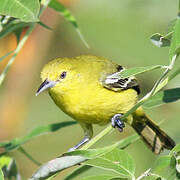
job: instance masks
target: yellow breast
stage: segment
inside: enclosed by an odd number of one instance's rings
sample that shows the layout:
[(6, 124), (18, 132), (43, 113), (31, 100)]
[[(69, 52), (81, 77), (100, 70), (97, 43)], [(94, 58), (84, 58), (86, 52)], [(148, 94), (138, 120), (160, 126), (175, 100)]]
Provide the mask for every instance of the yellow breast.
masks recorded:
[(137, 99), (137, 92), (133, 89), (129, 89), (117, 92), (110, 90), (106, 89), (101, 83), (101, 79), (112, 73), (117, 72), (118, 65), (106, 59), (94, 56), (89, 56), (85, 55), (70, 59), (58, 59), (53, 61), (43, 69), (45, 70), (42, 73), (43, 78), (48, 76), (49, 79), (54, 80), (56, 79), (61, 71), (66, 71), (67, 73), (66, 79), (63, 80), (54, 87), (50, 89), (49, 93), (54, 101), (58, 107), (78, 121), (83, 122), (90, 123), (105, 124), (109, 122), (112, 116), (118, 113), (125, 113), (136, 103)]
[(70, 90), (62, 96), (57, 92), (59, 91), (55, 92), (50, 93), (50, 94), (57, 106), (61, 108), (64, 112), (68, 114), (78, 121), (82, 122), (91, 123), (101, 124), (105, 124), (109, 122), (112, 116), (118, 113), (122, 113), (122, 114), (128, 111), (137, 101), (137, 93), (134, 89), (130, 89), (119, 92), (115, 92), (102, 87), (103, 86), (95, 86), (89, 85), (88, 87), (84, 87), (80, 86), (79, 89), (74, 90), (70, 91)]

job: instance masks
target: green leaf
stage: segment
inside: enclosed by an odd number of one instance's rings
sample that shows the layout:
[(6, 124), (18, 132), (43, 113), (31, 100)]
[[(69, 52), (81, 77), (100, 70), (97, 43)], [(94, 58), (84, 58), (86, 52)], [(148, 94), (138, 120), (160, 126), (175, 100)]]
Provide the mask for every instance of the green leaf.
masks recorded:
[(176, 167), (177, 173), (179, 173), (180, 175), (180, 152), (175, 155), (174, 156), (176, 160)]
[(158, 47), (165, 47), (170, 46), (170, 42), (171, 43), (169, 38), (167, 38), (167, 37), (162, 35), (158, 33), (157, 33), (153, 35), (152, 35), (150, 39), (153, 44)]
[(175, 69), (177, 70), (175, 71), (162, 81), (161, 82), (156, 89), (155, 93), (156, 93), (160, 90), (167, 85), (167, 83), (171, 81), (173, 79), (178, 75), (180, 74), (180, 68), (177, 68), (179, 69)]
[(177, 19), (172, 19), (174, 20), (171, 20), (168, 24), (167, 30), (168, 34), (171, 33), (175, 32), (174, 31), (175, 26), (176, 22)]
[(0, 166), (1, 170), (4, 166), (8, 166), (12, 160), (12, 158), (8, 156), (0, 156)]
[(6, 58), (7, 57), (15, 51), (11, 51), (7, 53), (3, 56), (1, 57), (0, 58), (0, 62)]
[(171, 151), (169, 155), (171, 156), (175, 156), (174, 157), (176, 160), (176, 167), (177, 173), (179, 173), (180, 175), (180, 144), (177, 144)]
[(123, 149), (124, 149), (139, 139), (141, 138), (136, 134), (133, 135), (129, 136), (123, 139), (119, 142), (118, 148)]
[(114, 178), (119, 177), (117, 176), (113, 175), (115, 176), (111, 175), (102, 174), (102, 175), (93, 176), (89, 176), (81, 178), (80, 180), (110, 180)]
[[(154, 179), (152, 180), (157, 179), (158, 175), (162, 180), (175, 180), (179, 179), (176, 173), (176, 169), (175, 167), (176, 165), (175, 158), (170, 156), (162, 156), (158, 158), (155, 163), (153, 167), (150, 172), (151, 172), (152, 176), (149, 178), (147, 179), (149, 180)], [(155, 179), (153, 174), (157, 175)]]
[(22, 31), (23, 33), (23, 28), (25, 27), (21, 27), (21, 28), (14, 29), (13, 33), (15, 34), (17, 42), (17, 45), (20, 41)]
[[(178, 75), (180, 74), (180, 66), (177, 70), (176, 68), (176, 72), (175, 70), (168, 78), (168, 81), (166, 80), (168, 82), (173, 79)], [(167, 79), (167, 78), (166, 77), (166, 79)]]
[(180, 152), (180, 144), (177, 144), (171, 151), (169, 155), (172, 156), (175, 154)]
[(180, 68), (177, 68), (179, 69), (175, 69), (177, 70), (175, 71), (167, 77), (162, 81), (160, 83), (156, 89), (154, 94), (155, 94), (161, 90), (162, 88), (166, 86), (168, 82), (169, 82), (173, 79), (178, 75), (180, 74)]
[(103, 148), (92, 149), (82, 150), (77, 150), (70, 152), (65, 153), (64, 155), (79, 155), (87, 158), (88, 159), (89, 159), (101, 156), (106, 153), (110, 152), (117, 147), (120, 148), (124, 149), (125, 148), (129, 145), (133, 143), (134, 142), (139, 139), (138, 135), (136, 134), (131, 136), (130, 136), (113, 144), (109, 146), (107, 146)]
[(82, 174), (92, 168), (91, 166), (83, 165), (78, 167), (77, 168), (69, 173), (63, 180), (73, 180), (80, 174)]
[[(27, 27), (31, 25), (31, 23), (27, 23), (15, 21), (13, 21), (7, 24), (7, 25), (3, 27), (3, 29), (0, 33), (0, 38), (2, 38), (13, 32), (15, 32), (16, 36), (17, 35), (17, 31), (23, 31), (21, 30), (25, 27)], [(19, 35), (15, 37), (17, 37), (17, 40), (19, 40)]]
[(86, 160), (86, 158), (82, 156), (63, 156), (58, 158), (57, 158), (50, 161), (41, 166), (32, 176), (30, 179), (30, 180), (34, 180), (41, 179), (43, 180), (55, 175), (56, 173), (61, 171), (67, 168), (71, 167), (80, 163)]
[(156, 65), (154, 66), (140, 67), (132, 68), (125, 70), (120, 73), (120, 75), (122, 78), (126, 78), (132, 76), (138, 75), (139, 74), (144, 73), (148, 71), (150, 71), (161, 68), (163, 67), (160, 65)]
[(17, 148), (26, 142), (32, 139), (33, 138), (49, 132), (54, 132), (64, 127), (69, 126), (77, 123), (73, 121), (71, 122), (64, 122), (52, 124), (46, 126), (42, 126), (35, 129), (31, 132), (25, 136), (20, 138), (16, 138), (8, 142), (4, 142), (0, 143), (0, 147), (2, 147), (6, 150), (4, 151), (7, 152), (13, 150)]
[[(179, 174), (180, 168), (180, 160), (179, 162), (180, 156), (180, 143), (173, 148), (169, 154), (169, 155), (159, 157), (156, 161), (153, 167), (150, 172), (150, 176), (151, 175), (148, 179), (149, 180), (153, 180), (157, 179), (157, 176), (164, 180), (176, 180), (180, 179), (180, 172)], [(154, 175), (156, 175), (156, 179), (155, 177)]]
[(25, 149), (20, 146), (18, 150), (20, 151), (18, 152), (21, 152), (23, 154), (30, 160), (35, 164), (38, 166), (39, 166), (42, 164), (39, 162), (30, 155)]
[(63, 16), (64, 16), (66, 20), (67, 20), (76, 28), (78, 28), (77, 22), (74, 16), (71, 14), (69, 10), (62, 5), (59, 1), (55, 0), (51, 0), (48, 6), (58, 12)]
[(0, 156), (0, 167), (3, 171), (3, 173), (5, 177), (5, 178), (12, 179), (13, 177), (17, 179), (17, 180), (22, 178), (20, 176), (20, 175), (17, 168), (15, 160), (8, 156)]
[(0, 180), (4, 180), (4, 175), (1, 169), (0, 170)]
[[(136, 134), (129, 136), (128, 137), (123, 139), (119, 141), (117, 147), (121, 149), (125, 149), (127, 147), (131, 144), (138, 140), (140, 137)], [(81, 173), (88, 168), (90, 167), (88, 166), (84, 166), (80, 167), (76, 169), (63, 180), (70, 180), (75, 178), (77, 174), (80, 174)], [(106, 148), (105, 150), (106, 154), (109, 150), (106, 152)]]
[(180, 98), (180, 88), (172, 88), (174, 89), (170, 89), (162, 91), (159, 92), (147, 100), (143, 105), (144, 108), (150, 108), (159, 106), (165, 104), (174, 102), (179, 100)]
[(93, 149), (83, 150), (76, 150), (72, 152), (64, 153), (62, 157), (57, 158), (50, 161), (41, 166), (34, 174), (31, 179), (34, 180), (37, 178), (40, 178), (45, 179), (54, 175), (58, 172), (75, 165), (85, 161), (88, 159), (96, 158), (97, 157), (102, 156), (102, 155), (111, 151), (117, 147), (121, 145), (121, 143), (124, 143), (124, 141), (121, 141), (117, 142), (112, 145), (102, 148)]
[(114, 174), (121, 178), (134, 178), (135, 168), (135, 164), (132, 158), (128, 155), (126, 151), (122, 150), (116, 148), (112, 151), (100, 157), (86, 161), (84, 164), (89, 165), (91, 166), (100, 168), (105, 169), (108, 171), (113, 171), (113, 172), (117, 174)]
[(145, 72), (150, 71), (164, 67), (160, 65), (153, 65), (155, 66), (140, 67), (138, 67), (126, 69), (120, 72), (115, 73), (111, 75), (107, 76), (107, 79), (114, 79), (118, 78), (116, 79), (123, 78), (128, 78), (128, 77), (137, 75)]
[(0, 3), (0, 13), (1, 15), (5, 15), (20, 19), (21, 21), (28, 22), (34, 22), (39, 21), (38, 16), (40, 8), (39, 0), (1, 0)]
[(153, 44), (158, 47), (165, 47), (170, 46), (171, 42), (172, 35), (173, 35), (176, 22), (176, 19), (173, 20), (169, 22), (171, 23), (168, 24), (167, 33), (166, 35), (161, 35), (160, 33), (156, 33), (152, 35), (150, 39)]
[(178, 15), (174, 29), (174, 32), (172, 36), (171, 44), (169, 52), (169, 59), (172, 60), (173, 56), (176, 55), (178, 56), (180, 52), (180, 15)]
[(78, 26), (77, 22), (75, 18), (67, 8), (62, 5), (59, 1), (55, 0), (51, 0), (48, 6), (58, 12), (68, 21), (75, 27), (78, 34), (80, 38), (87, 48), (89, 48), (89, 46), (87, 42), (85, 40), (78, 27)]
[(45, 24), (41, 21), (39, 21), (38, 24), (47, 29), (52, 31), (53, 29)]
[(167, 156), (169, 155), (165, 156), (162, 156), (157, 159), (152, 169), (154, 172), (156, 170), (158, 172), (163, 170), (163, 168), (165, 168), (169, 166), (171, 161), (171, 156)]
[(77, 150), (70, 152), (65, 153), (64, 155), (68, 155), (69, 156), (74, 155), (79, 156), (77, 155), (82, 156), (88, 159), (94, 158), (102, 155), (106, 153), (111, 151), (118, 146), (119, 146), (119, 142), (115, 143), (113, 145), (107, 146), (103, 148), (92, 149), (82, 150)]

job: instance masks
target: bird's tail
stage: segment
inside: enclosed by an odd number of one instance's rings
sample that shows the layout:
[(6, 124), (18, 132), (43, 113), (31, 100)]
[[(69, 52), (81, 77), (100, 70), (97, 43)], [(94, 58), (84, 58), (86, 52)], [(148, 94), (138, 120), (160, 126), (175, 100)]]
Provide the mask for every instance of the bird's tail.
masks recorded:
[(174, 140), (167, 135), (157, 124), (147, 117), (142, 108), (138, 108), (133, 115), (133, 121), (131, 125), (135, 130), (142, 138), (145, 143), (155, 154), (159, 154), (164, 148), (167, 149), (172, 149), (175, 145), (175, 144)]

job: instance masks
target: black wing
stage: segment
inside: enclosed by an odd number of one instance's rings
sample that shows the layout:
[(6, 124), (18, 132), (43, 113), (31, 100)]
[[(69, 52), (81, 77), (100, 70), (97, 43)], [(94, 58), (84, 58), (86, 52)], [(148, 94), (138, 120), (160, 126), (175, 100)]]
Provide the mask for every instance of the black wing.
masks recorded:
[(120, 73), (121, 72), (126, 68), (121, 67), (123, 66), (118, 66), (117, 68), (117, 72), (107, 75), (105, 79), (103, 81), (103, 86), (108, 89), (115, 91), (120, 91), (124, 90), (129, 89), (131, 88), (136, 90), (138, 94), (140, 93), (140, 89), (136, 78), (133, 76), (126, 78), (121, 78)]

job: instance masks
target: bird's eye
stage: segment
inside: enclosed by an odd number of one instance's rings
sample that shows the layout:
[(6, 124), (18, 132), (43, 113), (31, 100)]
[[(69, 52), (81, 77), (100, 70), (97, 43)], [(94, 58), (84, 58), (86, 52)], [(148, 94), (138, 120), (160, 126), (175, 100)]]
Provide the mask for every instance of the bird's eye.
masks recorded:
[(66, 72), (65, 71), (61, 73), (60, 78), (63, 79), (66, 77)]

